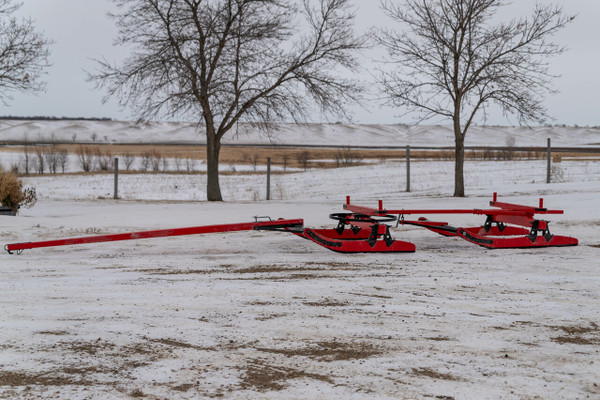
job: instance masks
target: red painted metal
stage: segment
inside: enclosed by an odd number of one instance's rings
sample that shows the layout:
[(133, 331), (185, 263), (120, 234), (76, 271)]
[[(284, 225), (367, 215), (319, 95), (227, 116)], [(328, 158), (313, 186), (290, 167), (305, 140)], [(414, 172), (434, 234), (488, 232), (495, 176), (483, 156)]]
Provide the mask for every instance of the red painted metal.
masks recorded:
[[(549, 210), (543, 207), (543, 198), (539, 202), (539, 207), (533, 207), (496, 201), (498, 194), (494, 193), (490, 205), (494, 209), (430, 209), (388, 210), (384, 209), (382, 200), (378, 200), (378, 208), (365, 207), (351, 204), (349, 195), (343, 208), (352, 212), (331, 214), (330, 218), (338, 221), (338, 227), (334, 229), (314, 229), (304, 228), (302, 219), (284, 219), (255, 222), (215, 225), (113, 234), (54, 240), (9, 244), (4, 247), (10, 253), (14, 251), (20, 252), (26, 249), (114, 241), (223, 232), (250, 230), (272, 230), (289, 232), (336, 252), (348, 253), (369, 252), (415, 252), (415, 245), (409, 242), (391, 239), (389, 222), (423, 227), (441, 235), (459, 237), (472, 243), (489, 248), (515, 248), (561, 246), (573, 246), (579, 243), (575, 238), (550, 234), (547, 221), (535, 219), (535, 214), (563, 214), (563, 210)], [(404, 220), (404, 214), (471, 214), (488, 216), (485, 224), (479, 227), (452, 227), (446, 222), (430, 221), (422, 217), (415, 221)]]
[[(345, 229), (340, 232), (335, 229), (312, 229), (310, 230), (321, 236), (330, 238), (338, 240), (367, 240), (370, 236), (370, 229), (357, 229), (359, 230)], [(289, 230), (289, 232), (294, 234), (305, 239), (310, 239), (304, 235), (304, 230), (301, 231)]]
[(21, 251), (27, 249), (92, 243), (114, 241), (133, 240), (149, 238), (177, 236), (188, 235), (251, 230), (262, 228), (268, 228), (272, 229), (279, 228), (303, 227), (303, 219), (280, 219), (280, 220), (227, 224), (156, 230), (134, 232), (83, 237), (43, 241), (18, 243), (5, 245), (5, 249), (10, 253), (14, 251)]
[(333, 251), (344, 253), (389, 252), (414, 252), (416, 248), (413, 243), (396, 240), (391, 240), (387, 241), (383, 239), (372, 240), (358, 239), (340, 239), (333, 237), (329, 237), (322, 234), (316, 230), (306, 228), (303, 233), (306, 238), (320, 245)]
[[(578, 244), (578, 240), (575, 238), (550, 234), (547, 221), (536, 219), (535, 214), (563, 214), (564, 210), (550, 210), (543, 207), (543, 199), (539, 198), (539, 207), (528, 206), (497, 201), (497, 193), (494, 193), (490, 205), (494, 209), (384, 209), (381, 199), (378, 204), (378, 209), (355, 205), (351, 204), (349, 195), (343, 208), (365, 216), (398, 215), (400, 224), (420, 226), (445, 236), (458, 236), (470, 242), (489, 248), (511, 248), (534, 247), (563, 246), (573, 246)], [(424, 218), (420, 218), (416, 221), (404, 220), (404, 215), (412, 214), (466, 214), (485, 215), (489, 218), (482, 227), (458, 228), (450, 226), (445, 222), (430, 221)], [(506, 224), (518, 225), (511, 226)]]
[(496, 249), (517, 248), (544, 247), (569, 246), (575, 246), (579, 243), (577, 239), (570, 237), (554, 235), (550, 235), (547, 237), (543, 235), (535, 236), (497, 237), (480, 235), (461, 228), (457, 232), (460, 237), (472, 243), (488, 248)]
[(350, 196), (346, 196), (346, 203), (343, 208), (355, 213), (373, 216), (385, 214), (400, 215), (425, 214), (464, 214), (487, 215), (520, 216), (532, 216), (535, 214), (564, 214), (564, 210), (551, 210), (541, 207), (543, 204), (543, 199), (540, 199), (540, 207), (536, 207), (513, 204), (509, 203), (497, 202), (497, 196), (494, 192), (494, 200), (490, 202), (490, 206), (499, 208), (497, 209), (383, 209), (381, 199), (379, 202), (379, 209), (369, 207), (354, 205), (350, 203)]

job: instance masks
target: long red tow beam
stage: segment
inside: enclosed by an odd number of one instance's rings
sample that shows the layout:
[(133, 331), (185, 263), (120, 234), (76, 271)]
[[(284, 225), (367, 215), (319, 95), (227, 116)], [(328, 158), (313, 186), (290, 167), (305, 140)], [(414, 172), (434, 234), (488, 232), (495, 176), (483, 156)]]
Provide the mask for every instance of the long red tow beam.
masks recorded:
[(303, 227), (303, 219), (280, 219), (278, 220), (253, 222), (202, 226), (170, 229), (142, 231), (136, 232), (113, 234), (83, 237), (43, 241), (8, 244), (5, 246), (5, 250), (12, 254), (13, 251), (21, 252), (26, 249), (72, 245), (101, 242), (131, 240), (161, 237), (178, 236), (199, 234), (253, 230), (259, 228), (268, 228), (275, 229), (280, 228)]

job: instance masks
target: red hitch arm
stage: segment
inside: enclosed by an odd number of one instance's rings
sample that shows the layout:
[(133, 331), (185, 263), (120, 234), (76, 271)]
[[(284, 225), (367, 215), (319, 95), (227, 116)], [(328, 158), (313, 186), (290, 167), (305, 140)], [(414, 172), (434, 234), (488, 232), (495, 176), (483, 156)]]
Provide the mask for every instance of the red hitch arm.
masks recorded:
[(133, 240), (150, 238), (176, 236), (237, 231), (252, 230), (260, 228), (269, 228), (274, 229), (278, 228), (303, 227), (303, 219), (278, 219), (280, 220), (227, 224), (202, 226), (159, 230), (154, 230), (114, 234), (72, 238), (54, 240), (8, 244), (5, 246), (5, 250), (11, 254), (14, 251), (20, 252), (26, 249), (72, 245), (81, 244), (114, 241)]

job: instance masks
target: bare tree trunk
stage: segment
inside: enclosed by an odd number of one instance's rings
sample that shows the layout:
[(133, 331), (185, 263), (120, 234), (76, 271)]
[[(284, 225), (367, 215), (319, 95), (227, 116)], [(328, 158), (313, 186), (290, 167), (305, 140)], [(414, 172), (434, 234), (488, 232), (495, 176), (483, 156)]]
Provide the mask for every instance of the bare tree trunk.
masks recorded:
[(219, 163), (220, 143), (217, 139), (214, 131), (214, 127), (207, 126), (207, 149), (206, 147), (207, 155), (207, 201), (223, 201), (220, 189), (219, 178)]
[(455, 117), (454, 125), (455, 143), (455, 185), (454, 197), (465, 197), (464, 180), (464, 136), (461, 130), (460, 121)]

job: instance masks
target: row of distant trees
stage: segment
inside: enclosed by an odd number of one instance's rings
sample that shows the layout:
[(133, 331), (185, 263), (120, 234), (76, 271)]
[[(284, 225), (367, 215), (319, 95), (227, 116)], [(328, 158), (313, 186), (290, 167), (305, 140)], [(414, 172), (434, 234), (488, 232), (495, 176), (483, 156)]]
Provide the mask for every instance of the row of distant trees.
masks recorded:
[[(23, 154), (18, 162), (13, 165), (11, 169), (14, 173), (27, 175), (35, 173), (40, 174), (48, 173), (52, 174), (65, 173), (70, 159), (68, 151), (53, 143), (49, 145), (24, 145)], [(191, 172), (196, 170), (198, 160), (191, 158), (166, 158), (157, 150), (150, 150), (140, 155), (126, 154), (119, 156), (121, 168), (130, 171), (136, 166), (134, 164), (137, 160), (139, 170), (156, 172), (161, 171), (166, 171), (172, 166), (177, 171), (184, 171)], [(75, 161), (82, 172), (107, 171), (113, 169), (115, 156), (110, 150), (102, 150), (93, 146), (80, 145), (75, 151)]]
[[(28, 175), (33, 173), (42, 174), (48, 173), (52, 174), (65, 173), (68, 168), (69, 154), (67, 150), (53, 142), (49, 145), (23, 145), (23, 154), (18, 162), (13, 164), (11, 170), (16, 174)], [(199, 161), (191, 157), (181, 158), (176, 157), (170, 158), (166, 157), (155, 148), (138, 155), (128, 153), (118, 156), (123, 170), (130, 171), (135, 167), (134, 163), (137, 161), (138, 170), (157, 172), (170, 170), (191, 172), (195, 171)], [(116, 157), (109, 149), (103, 150), (95, 146), (79, 145), (75, 151), (75, 159), (82, 172), (107, 171), (114, 169), (114, 161)], [(348, 147), (338, 149), (334, 156), (334, 163), (336, 167), (343, 167), (361, 164), (363, 158), (360, 153)], [(281, 166), (286, 172), (289, 162), (294, 161), (306, 171), (312, 159), (309, 151), (300, 151), (293, 157), (286, 153), (281, 156)], [(254, 154), (251, 160), (245, 153), (242, 162), (250, 162), (256, 172), (258, 162), (258, 154)]]
[[(351, 0), (112, 0), (118, 7), (113, 17), (118, 30), (116, 44), (128, 46), (130, 56), (118, 63), (98, 59), (98, 71), (89, 74), (89, 80), (132, 111), (141, 121), (178, 116), (197, 121), (206, 134), (207, 178), (207, 200), (222, 200), (218, 172), (221, 138), (241, 121), (254, 122), (267, 131), (271, 122), (308, 120), (317, 111), (326, 115), (344, 115), (348, 104), (364, 101), (367, 84), (356, 78), (361, 66), (359, 52), (376, 44), (387, 50), (388, 57), (376, 75), (380, 97), (387, 103), (418, 116), (419, 121), (443, 118), (452, 122), (455, 139), (455, 196), (464, 196), (464, 139), (477, 114), (482, 116), (493, 103), (506, 114), (516, 115), (520, 122), (541, 122), (548, 116), (542, 102), (544, 95), (552, 91), (547, 58), (565, 51), (548, 38), (574, 19), (552, 4), (537, 4), (531, 16), (503, 22), (491, 22), (499, 8), (508, 4), (508, 0), (380, 0), (380, 6), (396, 26), (388, 29), (373, 29), (369, 35), (357, 35), (353, 29), (354, 11)], [(16, 21), (13, 17), (8, 24), (0, 24), (0, 76), (9, 76), (0, 82), (0, 100), (5, 101), (11, 90), (40, 91), (43, 87), (40, 77), (47, 66), (50, 42), (34, 30), (31, 20)], [(6, 19), (19, 7), (8, 0), (0, 0), (0, 15)], [(14, 49), (13, 54), (5, 56), (2, 49)]]

